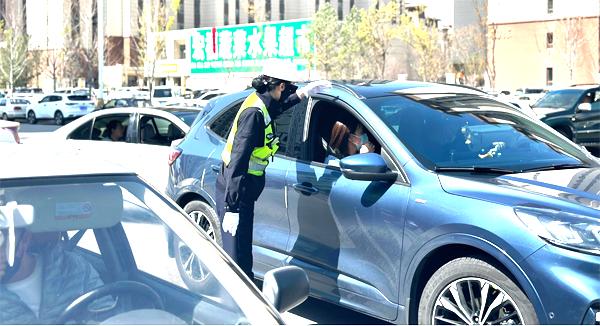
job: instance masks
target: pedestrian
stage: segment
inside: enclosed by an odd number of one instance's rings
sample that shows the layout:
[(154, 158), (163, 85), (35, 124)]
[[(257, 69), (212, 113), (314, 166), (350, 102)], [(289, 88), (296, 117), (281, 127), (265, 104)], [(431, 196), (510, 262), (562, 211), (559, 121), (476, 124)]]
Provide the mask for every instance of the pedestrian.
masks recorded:
[(295, 80), (296, 70), (290, 65), (280, 62), (268, 62), (265, 66), (262, 74), (252, 80), (252, 87), (256, 90), (246, 98), (235, 117), (224, 149), (221, 155), (223, 163), (216, 184), (217, 213), (221, 222), (223, 246), (225, 250), (253, 281), (252, 262), (252, 238), (255, 202), (259, 197), (265, 185), (265, 170), (269, 162), (277, 151), (279, 140), (275, 135), (275, 127), (273, 121), (279, 114), (295, 105), (305, 98), (332, 86), (329, 81), (314, 81), (300, 88), (292, 84)]

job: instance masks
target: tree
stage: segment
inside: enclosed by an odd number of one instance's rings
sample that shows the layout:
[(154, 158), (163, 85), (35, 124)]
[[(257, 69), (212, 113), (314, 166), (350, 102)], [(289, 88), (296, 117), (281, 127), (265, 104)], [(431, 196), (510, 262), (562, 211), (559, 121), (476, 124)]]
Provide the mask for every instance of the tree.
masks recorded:
[(362, 10), (360, 14), (360, 21), (357, 34), (362, 43), (366, 58), (372, 59), (372, 64), (366, 67), (371, 68), (368, 72), (372, 77), (377, 76), (382, 79), (384, 78), (388, 54), (392, 46), (392, 42), (400, 37), (402, 30), (401, 26), (402, 22), (398, 22), (399, 5), (396, 0), (392, 0), (383, 6), (372, 6), (366, 10)]
[(28, 62), (28, 38), (26, 33), (22, 29), (20, 22), (15, 18), (19, 15), (11, 15), (7, 14), (0, 27), (0, 35), (2, 39), (2, 45), (0, 48), (0, 79), (7, 89), (11, 92), (15, 86), (15, 84), (25, 73)]
[(64, 60), (64, 51), (60, 50), (52, 49), (48, 49), (45, 54), (46, 67), (45, 72), (50, 78), (53, 82), (53, 91), (55, 92), (57, 89), (57, 82), (62, 76)]
[(171, 0), (169, 7), (165, 2), (158, 0), (151, 0), (144, 3), (143, 9), (138, 19), (138, 36), (133, 38), (133, 45), (137, 52), (136, 66), (140, 67), (144, 67), (144, 75), (149, 74), (148, 86), (152, 98), (152, 87), (154, 79), (156, 67), (156, 62), (166, 55), (166, 46), (164, 32), (170, 30), (174, 26), (176, 14), (180, 4), (180, 0)]
[(477, 82), (484, 75), (486, 70), (485, 57), (485, 35), (483, 35), (478, 25), (470, 25), (455, 29), (450, 39), (450, 51), (451, 61), (457, 73), (464, 72), (465, 76), (465, 83), (473, 86), (477, 86)]
[(329, 79), (332, 72), (335, 66), (335, 58), (338, 52), (339, 32), (339, 24), (336, 11), (328, 2), (320, 8), (315, 15), (308, 34), (308, 39), (314, 51), (305, 54), (311, 65), (325, 74), (325, 79)]
[(416, 23), (406, 23), (407, 31), (402, 34), (404, 41), (408, 43), (414, 51), (417, 60), (412, 64), (422, 80), (434, 82), (438, 81), (446, 71), (447, 63), (441, 44), (441, 33), (434, 27), (427, 26), (423, 20)]
[(338, 72), (341, 79), (353, 79), (361, 77), (362, 67), (370, 61), (362, 55), (363, 49), (363, 45), (358, 36), (358, 30), (360, 23), (360, 11), (357, 7), (353, 7), (342, 23), (340, 30), (338, 51), (334, 61), (338, 64), (339, 68), (334, 70)]
[(578, 55), (580, 53), (582, 44), (585, 42), (585, 38), (583, 26), (583, 17), (568, 17), (560, 20), (560, 26), (562, 30), (563, 41), (565, 46), (565, 50), (562, 54), (569, 72), (569, 77), (570, 83), (574, 83), (574, 71), (577, 65)]

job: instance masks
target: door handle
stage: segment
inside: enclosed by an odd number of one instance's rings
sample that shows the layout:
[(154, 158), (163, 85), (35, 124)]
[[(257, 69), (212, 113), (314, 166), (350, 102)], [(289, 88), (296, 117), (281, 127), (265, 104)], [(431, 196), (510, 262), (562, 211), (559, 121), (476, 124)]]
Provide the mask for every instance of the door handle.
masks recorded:
[(319, 192), (319, 189), (313, 186), (309, 183), (297, 183), (292, 185), (293, 187), (296, 191), (309, 196), (315, 194)]
[(219, 173), (220, 171), (220, 166), (218, 165), (211, 165), (211, 169), (215, 172)]

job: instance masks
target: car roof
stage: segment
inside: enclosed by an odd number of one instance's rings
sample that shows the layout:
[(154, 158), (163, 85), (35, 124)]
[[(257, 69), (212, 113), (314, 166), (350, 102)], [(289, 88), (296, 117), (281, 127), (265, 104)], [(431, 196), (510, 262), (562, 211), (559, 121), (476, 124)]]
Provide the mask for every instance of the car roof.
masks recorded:
[(389, 95), (396, 95), (401, 94), (405, 95), (416, 94), (433, 94), (440, 93), (463, 94), (486, 95), (485, 92), (471, 87), (467, 87), (460, 85), (434, 83), (411, 81), (402, 81), (372, 80), (368, 81), (362, 80), (354, 80), (350, 81), (333, 81), (334, 85), (349, 89), (358, 96), (364, 98), (371, 98)]
[(50, 148), (41, 144), (0, 144), (0, 151), (3, 157), (2, 162), (3, 167), (0, 171), (0, 180), (35, 177), (67, 176), (88, 175), (125, 174), (135, 174), (135, 172), (120, 165), (100, 160), (96, 160), (77, 154), (77, 151), (67, 143), (59, 146), (51, 146)]
[(198, 108), (186, 107), (180, 107), (174, 106), (176, 107), (122, 107), (110, 108), (102, 110), (94, 111), (95, 112), (99, 112), (103, 114), (107, 112), (118, 113), (131, 113), (152, 114), (156, 114), (157, 111), (162, 112), (172, 113), (177, 112), (198, 112)]

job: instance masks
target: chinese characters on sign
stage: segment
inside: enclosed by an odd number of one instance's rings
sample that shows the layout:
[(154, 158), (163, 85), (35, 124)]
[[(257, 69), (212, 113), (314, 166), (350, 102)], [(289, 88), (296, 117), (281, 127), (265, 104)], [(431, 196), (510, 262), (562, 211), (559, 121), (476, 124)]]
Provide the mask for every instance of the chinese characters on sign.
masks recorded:
[(304, 58), (303, 54), (311, 50), (308, 40), (308, 25), (311, 20), (296, 20), (282, 22), (253, 24), (230, 27), (223, 27), (214, 29), (204, 28), (195, 30), (191, 37), (191, 73), (249, 72), (258, 71), (262, 68), (264, 60), (271, 58), (290, 60), (297, 65), (299, 70), (306, 69), (307, 62)]

